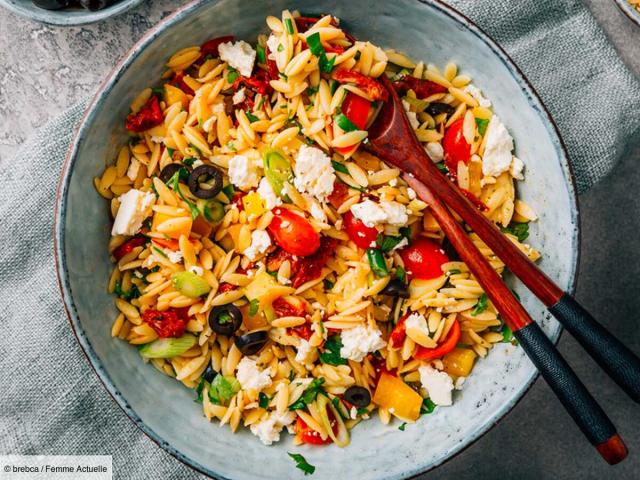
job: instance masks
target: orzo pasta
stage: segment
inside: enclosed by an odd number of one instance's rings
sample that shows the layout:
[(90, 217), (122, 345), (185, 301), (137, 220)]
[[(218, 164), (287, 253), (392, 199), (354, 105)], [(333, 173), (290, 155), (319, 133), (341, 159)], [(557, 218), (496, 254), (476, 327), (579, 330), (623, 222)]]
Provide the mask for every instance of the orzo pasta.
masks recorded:
[[(94, 179), (96, 190), (109, 201), (114, 224), (108, 249), (116, 264), (108, 283), (119, 312), (111, 328), (112, 335), (140, 347), (140, 355), (157, 369), (195, 390), (205, 417), (235, 429), (245, 425), (267, 445), (278, 440), (284, 427), (299, 443), (348, 445), (350, 429), (374, 412), (387, 424), (394, 417), (410, 423), (436, 406), (449, 406), (479, 357), (485, 357), (495, 343), (510, 340), (510, 333), (466, 265), (458, 260), (424, 202), (400, 179), (400, 171), (361, 149), (371, 122), (388, 93), (376, 78), (387, 74), (401, 95), (411, 124), (430, 158), (534, 261), (540, 254), (525, 243), (528, 222), (537, 220), (533, 209), (515, 197), (514, 180), (522, 180), (523, 162), (513, 156), (513, 140), (480, 90), (452, 63), (440, 68), (349, 36), (334, 17), (308, 18), (285, 10), (279, 18), (267, 17), (268, 35), (259, 35), (255, 46), (226, 36), (178, 51), (166, 62), (167, 72), (133, 101), (126, 125), (132, 136), (101, 176)], [(471, 232), (471, 238), (500, 274), (505, 265)]]

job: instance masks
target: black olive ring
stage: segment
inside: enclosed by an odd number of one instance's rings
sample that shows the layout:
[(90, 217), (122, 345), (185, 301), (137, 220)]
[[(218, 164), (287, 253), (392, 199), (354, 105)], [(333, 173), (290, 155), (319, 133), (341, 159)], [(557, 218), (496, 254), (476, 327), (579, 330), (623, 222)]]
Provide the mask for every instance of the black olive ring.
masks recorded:
[(212, 330), (216, 333), (229, 336), (235, 333), (241, 326), (243, 319), (242, 313), (237, 307), (232, 304), (225, 305), (214, 307), (209, 314), (209, 324)]
[[(198, 198), (207, 199), (215, 197), (223, 188), (223, 176), (219, 169), (211, 165), (200, 165), (193, 170), (190, 175), (188, 181), (188, 187), (192, 194)], [(210, 178), (209, 182), (213, 182), (210, 188), (202, 188), (200, 180), (202, 176)]]

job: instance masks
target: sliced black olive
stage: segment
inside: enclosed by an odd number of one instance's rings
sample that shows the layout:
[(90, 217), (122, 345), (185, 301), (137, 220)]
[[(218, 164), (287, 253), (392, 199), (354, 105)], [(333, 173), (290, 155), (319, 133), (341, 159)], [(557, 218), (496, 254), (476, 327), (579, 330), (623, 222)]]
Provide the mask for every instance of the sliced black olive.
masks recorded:
[[(159, 175), (160, 180), (162, 180), (165, 184), (174, 176), (177, 171), (178, 173), (181, 169), (185, 169), (186, 173), (185, 175), (189, 175), (190, 171), (190, 167), (187, 166), (180, 163), (170, 163), (162, 169)], [(180, 174), (181, 177), (184, 174)]]
[(267, 331), (256, 331), (235, 338), (235, 344), (242, 354), (248, 356), (256, 354), (266, 345), (268, 338)]
[(436, 116), (442, 113), (451, 114), (455, 111), (455, 108), (448, 104), (444, 103), (432, 103), (426, 108), (426, 112), (432, 116)]
[(211, 383), (213, 380), (218, 374), (213, 368), (210, 363), (209, 363), (202, 376), (203, 379), (209, 383)]
[(353, 405), (358, 408), (364, 408), (368, 406), (371, 402), (371, 397), (370, 393), (366, 388), (359, 386), (350, 386), (344, 393), (344, 400), (345, 400)]
[(392, 279), (387, 285), (381, 292), (381, 294), (390, 296), (395, 297), (405, 298), (409, 298), (410, 296), (409, 292), (406, 286), (401, 280), (397, 279)]
[(209, 316), (209, 325), (213, 331), (219, 334), (229, 336), (236, 332), (241, 326), (243, 318), (241, 311), (235, 306), (231, 304), (219, 306), (213, 308)]
[(69, 5), (69, 0), (32, 0), (32, 3), (38, 7), (49, 10), (57, 10), (67, 8)]
[[(188, 181), (189, 188), (192, 194), (198, 198), (206, 199), (215, 197), (222, 189), (223, 185), (223, 180), (222, 173), (215, 167), (211, 165), (200, 165), (193, 170), (190, 175)], [(202, 188), (202, 182), (206, 182), (211, 185), (209, 188)]]
[(443, 242), (442, 244), (442, 248), (446, 254), (448, 258), (452, 261), (456, 261), (460, 260), (460, 256), (451, 243), (448, 238), (445, 237)]

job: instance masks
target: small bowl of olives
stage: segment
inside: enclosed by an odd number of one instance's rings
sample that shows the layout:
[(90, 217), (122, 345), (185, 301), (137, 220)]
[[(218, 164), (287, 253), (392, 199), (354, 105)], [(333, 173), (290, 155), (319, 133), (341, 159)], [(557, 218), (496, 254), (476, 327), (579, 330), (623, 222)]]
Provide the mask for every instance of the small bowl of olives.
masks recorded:
[(96, 22), (121, 13), (141, 3), (143, 0), (0, 0), (0, 5), (17, 14), (45, 24), (61, 26), (68, 26), (81, 25)]

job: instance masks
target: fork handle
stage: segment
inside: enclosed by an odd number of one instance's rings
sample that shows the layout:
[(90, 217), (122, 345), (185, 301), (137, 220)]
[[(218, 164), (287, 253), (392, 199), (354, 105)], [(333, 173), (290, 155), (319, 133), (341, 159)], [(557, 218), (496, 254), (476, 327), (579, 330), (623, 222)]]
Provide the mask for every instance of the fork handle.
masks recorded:
[(588, 439), (597, 449), (605, 460), (612, 465), (622, 461), (627, 455), (627, 449), (610, 420), (574, 372), (540, 328), (537, 323), (533, 322), (514, 333), (520, 344), (572, 418)]
[(640, 403), (640, 359), (634, 353), (615, 337), (598, 322), (570, 295), (565, 293), (555, 305), (549, 307), (549, 311), (555, 316), (590, 355), (627, 394), (635, 401)]

